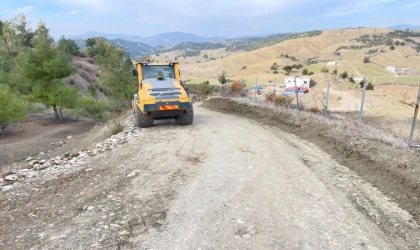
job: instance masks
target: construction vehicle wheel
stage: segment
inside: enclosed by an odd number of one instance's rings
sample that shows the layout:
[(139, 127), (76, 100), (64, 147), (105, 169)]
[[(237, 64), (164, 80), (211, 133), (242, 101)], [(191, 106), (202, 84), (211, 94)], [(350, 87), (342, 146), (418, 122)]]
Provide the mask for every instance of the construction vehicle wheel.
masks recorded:
[(185, 114), (181, 116), (175, 117), (175, 120), (178, 125), (189, 125), (193, 123), (194, 114), (193, 107), (192, 103), (189, 104), (189, 109)]
[(136, 102), (138, 101), (138, 97), (137, 93), (134, 97), (134, 104), (135, 116), (135, 120), (136, 126), (140, 127), (141, 128), (145, 128), (153, 126), (154, 122), (152, 117), (150, 115), (144, 114), (141, 111)]
[(196, 95), (191, 95), (190, 99), (191, 97), (191, 102), (194, 103), (197, 101)]

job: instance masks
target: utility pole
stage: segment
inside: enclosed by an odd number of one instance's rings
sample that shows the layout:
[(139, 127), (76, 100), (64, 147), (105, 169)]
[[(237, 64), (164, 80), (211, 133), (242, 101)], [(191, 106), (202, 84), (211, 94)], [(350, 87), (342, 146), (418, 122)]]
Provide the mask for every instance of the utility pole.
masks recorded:
[(413, 140), (414, 134), (417, 118), (418, 112), (420, 101), (420, 82), (419, 84), (418, 97), (417, 97), (415, 109), (412, 125), (410, 135), (408, 142), (408, 146), (411, 147)]
[(362, 100), (360, 109), (359, 120), (358, 126), (361, 126), (362, 122), (363, 112), (365, 97), (367, 82), (367, 80), (364, 80), (364, 83), (362, 96)]
[(276, 77), (274, 80), (274, 94), (273, 92), (274, 96), (276, 92)]
[(328, 117), (328, 104), (329, 98), (330, 84), (330, 80), (328, 80), (328, 85), (326, 99), (325, 113), (325, 117)]
[(299, 104), (298, 90), (296, 80), (296, 75), (294, 78), (295, 89), (296, 99), (296, 108), (298, 108)]
[(256, 78), (255, 92), (255, 102), (257, 98), (257, 85), (258, 79)]

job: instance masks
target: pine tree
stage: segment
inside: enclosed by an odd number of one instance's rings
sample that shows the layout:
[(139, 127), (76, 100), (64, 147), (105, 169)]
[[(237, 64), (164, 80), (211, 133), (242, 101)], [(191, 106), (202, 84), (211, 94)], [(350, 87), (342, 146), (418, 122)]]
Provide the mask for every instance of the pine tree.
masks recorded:
[(58, 80), (66, 77), (72, 74), (74, 69), (71, 64), (71, 56), (59, 51), (54, 46), (54, 39), (49, 35), (49, 31), (43, 22), (40, 22), (36, 31), (36, 35), (32, 40), (34, 48), (28, 55), (23, 67), (19, 68), (23, 76), (32, 81), (33, 89), (32, 100), (41, 102), (48, 107), (52, 107), (54, 111), (55, 117), (58, 121), (60, 117), (58, 110), (58, 99), (53, 96), (58, 94), (55, 91), (60, 83)]
[(122, 49), (117, 47), (111, 43), (106, 42), (103, 38), (98, 38), (94, 50), (96, 55), (95, 58), (99, 65), (100, 66), (101, 76), (99, 83), (111, 91), (109, 91), (110, 96), (117, 106), (128, 104), (128, 102), (132, 97), (138, 87), (136, 78), (132, 77), (133, 64), (130, 57)]
[(220, 75), (218, 75), (218, 80), (221, 84), (225, 84), (227, 81), (226, 75), (227, 73), (226, 71), (222, 71)]

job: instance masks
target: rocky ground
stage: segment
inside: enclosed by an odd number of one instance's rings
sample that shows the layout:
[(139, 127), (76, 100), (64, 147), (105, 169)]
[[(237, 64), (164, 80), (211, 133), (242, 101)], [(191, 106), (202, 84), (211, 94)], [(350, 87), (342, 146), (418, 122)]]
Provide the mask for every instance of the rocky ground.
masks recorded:
[[(103, 141), (71, 150), (60, 154), (38, 155), (16, 164), (1, 174), (0, 208), (0, 249), (258, 249), (418, 249), (420, 240), (419, 226), (411, 213), (404, 210), (385, 194), (315, 145), (274, 127), (227, 114), (221, 114), (196, 105), (195, 123), (191, 126), (176, 126), (173, 121), (158, 121), (157, 126), (147, 129), (135, 128), (131, 116), (124, 120), (124, 131)], [(90, 136), (102, 135), (106, 128), (98, 128)], [(68, 143), (75, 139), (68, 137)]]

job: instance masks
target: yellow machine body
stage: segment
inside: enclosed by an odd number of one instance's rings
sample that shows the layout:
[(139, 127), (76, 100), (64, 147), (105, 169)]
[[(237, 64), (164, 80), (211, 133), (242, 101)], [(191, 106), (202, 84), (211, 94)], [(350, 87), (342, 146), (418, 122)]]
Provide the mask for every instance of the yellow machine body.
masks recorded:
[(138, 91), (135, 95), (132, 105), (133, 112), (136, 113), (136, 122), (142, 127), (142, 122), (145, 118), (145, 124), (153, 123), (153, 119), (160, 119), (175, 118), (179, 124), (192, 124), (193, 114), (192, 106), (187, 91), (189, 89), (184, 86), (181, 80), (180, 71), (178, 62), (159, 63), (143, 62), (137, 63), (134, 73), (138, 78)]

